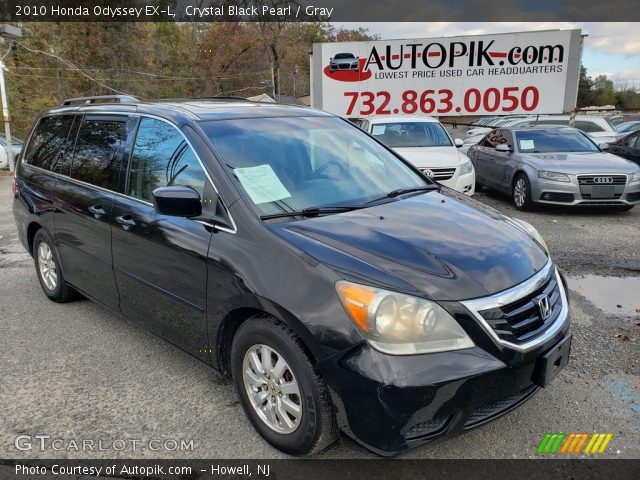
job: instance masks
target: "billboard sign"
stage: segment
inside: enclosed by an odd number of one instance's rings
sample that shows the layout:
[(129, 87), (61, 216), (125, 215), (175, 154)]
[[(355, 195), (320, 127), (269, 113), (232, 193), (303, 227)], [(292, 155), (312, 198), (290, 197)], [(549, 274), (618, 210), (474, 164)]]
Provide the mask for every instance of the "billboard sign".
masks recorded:
[(426, 39), (386, 40), (363, 42), (314, 43), (311, 62), (312, 80), (312, 106), (346, 117), (362, 117), (386, 115), (432, 115), (436, 116), (556, 113), (568, 112), (574, 108), (577, 95), (582, 39), (580, 30), (543, 31)]

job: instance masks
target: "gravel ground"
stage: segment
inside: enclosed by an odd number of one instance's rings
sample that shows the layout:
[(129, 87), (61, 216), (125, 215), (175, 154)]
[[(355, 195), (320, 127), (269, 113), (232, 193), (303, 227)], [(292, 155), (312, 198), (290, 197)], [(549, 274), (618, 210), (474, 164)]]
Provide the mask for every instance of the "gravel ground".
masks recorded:
[[(85, 299), (62, 305), (48, 301), (41, 291), (30, 258), (18, 243), (11, 212), (10, 179), (0, 176), (0, 352), (0, 458), (282, 458), (287, 456), (273, 449), (254, 432), (236, 400), (230, 383), (204, 364), (113, 313)], [(640, 314), (629, 317), (607, 314), (576, 292), (571, 292), (574, 338), (571, 362), (552, 384), (515, 411), (477, 430), (401, 454), (400, 458), (532, 458), (540, 440), (546, 432), (611, 432), (614, 436), (603, 458), (640, 458)], [(554, 257), (565, 273), (575, 275), (590, 273), (618, 276), (640, 276), (640, 207), (623, 213), (547, 209), (527, 214), (514, 211), (508, 199), (498, 194), (478, 193), (475, 198), (535, 225), (545, 237)], [(66, 440), (101, 439), (108, 444), (116, 439), (139, 439), (143, 448), (149, 439), (194, 441), (192, 451), (163, 450), (50, 451), (37, 448), (21, 452), (14, 447), (14, 438), (21, 434), (44, 434)], [(337, 443), (320, 454), (320, 458), (375, 458), (343, 435)]]

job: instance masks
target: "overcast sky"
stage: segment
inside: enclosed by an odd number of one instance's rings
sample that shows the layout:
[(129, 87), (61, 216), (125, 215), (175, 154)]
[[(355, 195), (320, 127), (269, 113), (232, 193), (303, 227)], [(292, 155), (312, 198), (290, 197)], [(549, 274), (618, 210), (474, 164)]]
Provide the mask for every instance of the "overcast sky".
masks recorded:
[(384, 39), (418, 38), (423, 37), (457, 36), (462, 35), (557, 29), (582, 29), (582, 33), (587, 35), (582, 61), (590, 76), (594, 77), (604, 73), (619, 86), (626, 82), (627, 86), (640, 88), (640, 23), (604, 23), (538, 22), (534, 23), (520, 22), (499, 23), (477, 22), (452, 23), (448, 22), (416, 23), (336, 23), (334, 25), (348, 28), (367, 27), (372, 34), (377, 33)]

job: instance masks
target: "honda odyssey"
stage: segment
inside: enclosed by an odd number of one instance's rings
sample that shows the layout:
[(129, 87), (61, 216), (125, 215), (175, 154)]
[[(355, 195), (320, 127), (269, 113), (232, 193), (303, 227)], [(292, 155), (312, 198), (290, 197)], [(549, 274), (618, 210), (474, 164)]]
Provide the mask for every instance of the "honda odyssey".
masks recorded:
[(381, 143), (347, 121), (313, 109), (220, 98), (149, 102), (125, 97), (71, 99), (43, 114), (36, 122), (21, 155), (14, 180), (14, 213), (21, 241), (33, 257), (38, 279), (47, 298), (66, 303), (78, 293), (118, 312), (231, 377), (244, 412), (259, 434), (276, 448), (293, 455), (312, 454), (332, 444), (340, 430), (373, 451), (385, 456), (484, 424), (517, 407), (550, 382), (568, 361), (571, 338), (568, 302), (564, 282), (536, 229), (436, 183)]

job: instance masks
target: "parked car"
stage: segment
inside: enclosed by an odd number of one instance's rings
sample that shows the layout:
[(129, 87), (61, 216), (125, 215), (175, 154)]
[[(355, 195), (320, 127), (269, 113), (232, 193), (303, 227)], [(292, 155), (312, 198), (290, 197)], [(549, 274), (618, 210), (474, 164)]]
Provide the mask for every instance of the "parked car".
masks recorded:
[(612, 154), (614, 154), (632, 161), (640, 165), (640, 130), (636, 130), (623, 136), (622, 138), (612, 143), (607, 145), (606, 151)]
[(274, 447), (297, 456), (318, 451), (335, 441), (339, 428), (371, 450), (385, 456), (481, 425), (512, 410), (549, 383), (568, 361), (571, 340), (569, 307), (564, 280), (550, 258), (542, 237), (534, 228), (428, 179), (407, 161), (346, 120), (313, 109), (226, 99), (142, 102), (130, 97), (91, 97), (69, 101), (44, 113), (35, 123), (15, 174), (13, 209), (20, 240), (33, 257), (38, 279), (47, 298), (66, 303), (78, 292), (126, 316), (231, 376), (241, 405), (256, 430)]
[(636, 164), (601, 150), (586, 134), (574, 128), (568, 127), (512, 127), (497, 129), (487, 134), (481, 142), (469, 150), (469, 155), (476, 169), (477, 183), (512, 195), (515, 207), (520, 210), (530, 209), (535, 203), (567, 205), (587, 205), (613, 207), (623, 210), (630, 209), (640, 201), (640, 170)]
[[(610, 142), (615, 142), (621, 135), (611, 126), (606, 117), (590, 115), (577, 115), (574, 120), (574, 126), (588, 135), (593, 141), (599, 145), (604, 145)], [(545, 126), (569, 126), (570, 120), (569, 115), (536, 115), (538, 116), (520, 117), (513, 117), (500, 124), (501, 127)], [(472, 146), (480, 142), (489, 131), (465, 139), (461, 150), (465, 155)]]
[(468, 195), (473, 195), (475, 191), (475, 174), (471, 163), (468, 157), (458, 150), (462, 143), (460, 139), (452, 140), (443, 125), (432, 117), (412, 117), (378, 117), (365, 120), (361, 127), (410, 162), (428, 176), (442, 184)]
[[(481, 133), (465, 138), (460, 149), (461, 153), (468, 155), (468, 151), (472, 146), (477, 144), (485, 137), (487, 133), (491, 132), (495, 127), (490, 128), (486, 129)], [(534, 120), (529, 117), (516, 117), (514, 118), (503, 119), (502, 123), (500, 121), (500, 126), (504, 127), (519, 126), (527, 126), (531, 124)]]
[(358, 71), (359, 67), (358, 62), (358, 58), (354, 54), (350, 53), (337, 53), (334, 57), (330, 58), (329, 67), (330, 72), (333, 72), (337, 70), (353, 70)]
[(480, 125), (471, 128), (467, 130), (466, 134), (467, 138), (475, 137), (479, 135), (484, 135), (490, 131), (495, 127), (502, 126), (522, 117), (515, 117), (510, 116), (506, 117), (494, 117), (484, 122)]
[(616, 131), (621, 134), (626, 134), (640, 129), (640, 121), (628, 121), (630, 122), (625, 122), (615, 126)]
[[(615, 141), (620, 138), (620, 134), (615, 129), (609, 122), (607, 117), (589, 114), (575, 116), (573, 127), (579, 129), (590, 137), (596, 144), (601, 145)], [(530, 124), (535, 126), (556, 125), (564, 125), (569, 126), (570, 122), (570, 115), (541, 115), (533, 117), (535, 120)]]
[[(5, 169), (9, 168), (9, 165), (7, 151), (7, 143), (5, 135), (0, 135), (0, 169)], [(24, 143), (19, 139), (12, 136), (12, 152), (15, 160), (17, 159), (20, 152)]]

